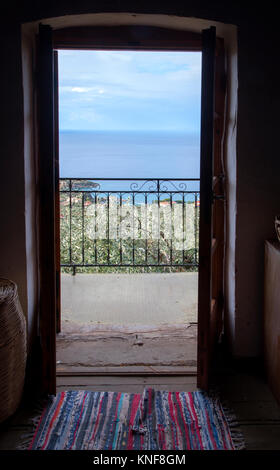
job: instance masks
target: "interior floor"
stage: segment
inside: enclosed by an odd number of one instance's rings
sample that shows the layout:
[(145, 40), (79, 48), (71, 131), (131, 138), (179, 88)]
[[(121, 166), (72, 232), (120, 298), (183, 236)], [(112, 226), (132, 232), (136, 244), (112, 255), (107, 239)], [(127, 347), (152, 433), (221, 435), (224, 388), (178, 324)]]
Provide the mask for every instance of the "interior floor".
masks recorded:
[[(261, 372), (257, 369), (243, 369), (227, 366), (216, 373), (213, 384), (218, 387), (222, 399), (227, 401), (229, 406), (234, 412), (239, 423), (245, 439), (246, 450), (280, 450), (280, 408), (273, 396)], [(95, 391), (122, 391), (134, 393), (141, 392), (146, 385), (159, 389), (191, 391), (196, 390), (196, 376), (184, 377), (180, 376), (164, 377), (155, 375), (148, 377), (143, 375), (138, 377), (133, 376), (129, 377), (118, 376), (95, 377), (77, 376), (57, 377), (57, 392), (70, 389), (74, 390), (83, 389)], [(36, 406), (31, 402), (23, 402), (17, 413), (0, 427), (0, 450), (14, 450), (20, 442), (20, 436), (30, 430), (27, 424), (27, 418), (36, 415)]]

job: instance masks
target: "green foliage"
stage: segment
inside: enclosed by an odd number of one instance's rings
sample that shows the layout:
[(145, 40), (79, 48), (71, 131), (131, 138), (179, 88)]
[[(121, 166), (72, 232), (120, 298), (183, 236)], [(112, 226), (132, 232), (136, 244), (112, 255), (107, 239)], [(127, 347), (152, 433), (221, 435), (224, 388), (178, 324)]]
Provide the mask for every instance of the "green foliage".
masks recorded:
[[(77, 192), (71, 194), (71, 205), (69, 192), (60, 192), (60, 230), (61, 264), (77, 264), (76, 272), (96, 272), (100, 273), (117, 272), (135, 273), (140, 272), (167, 272), (196, 271), (197, 267), (192, 265), (198, 263), (198, 242), (199, 208), (195, 206), (193, 201), (189, 201), (183, 205), (181, 200), (168, 205), (169, 199), (161, 200), (166, 203), (159, 206), (158, 201), (149, 203), (145, 206), (138, 203), (133, 206), (131, 199), (127, 198), (121, 205), (118, 196), (103, 197), (97, 196), (93, 189), (87, 193)], [(151, 224), (152, 216), (157, 220), (158, 237), (154, 237), (154, 228)], [(132, 264), (134, 258), (134, 264), (148, 264), (144, 267), (118, 266), (122, 264)], [(62, 272), (73, 272), (73, 267), (62, 267)], [(150, 266), (158, 264), (171, 264), (174, 266)], [(88, 264), (99, 264), (95, 267), (83, 267)], [(99, 266), (103, 264), (118, 265), (114, 267)], [(184, 263), (191, 266), (175, 266)], [(63, 189), (69, 189), (64, 185)]]

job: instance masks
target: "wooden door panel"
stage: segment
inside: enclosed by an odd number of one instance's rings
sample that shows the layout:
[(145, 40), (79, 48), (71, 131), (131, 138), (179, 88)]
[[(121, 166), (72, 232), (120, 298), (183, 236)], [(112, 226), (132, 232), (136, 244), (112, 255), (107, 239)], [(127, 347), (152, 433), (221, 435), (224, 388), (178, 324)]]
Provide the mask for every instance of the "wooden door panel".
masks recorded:
[(223, 45), (221, 40), (216, 40), (215, 27), (202, 31), (202, 82), (201, 105), (201, 141), (200, 206), (199, 282), (198, 305), (198, 375), (197, 382), (199, 388), (208, 389), (213, 351), (222, 331), (223, 299), (224, 218), (224, 180), (223, 147), (225, 86)]
[(55, 270), (56, 264), (55, 241), (56, 234), (55, 221), (55, 169), (54, 128), (54, 68), (52, 38), (52, 29), (45, 25), (40, 25), (38, 41), (38, 68), (37, 81), (38, 103), (38, 154), (40, 203), (39, 234), (39, 260), (40, 282), (40, 311), (39, 324), (42, 353), (42, 392), (46, 394), (56, 394), (56, 344), (55, 340), (56, 330), (56, 320), (55, 316), (56, 306), (56, 277)]
[(216, 40), (215, 67), (215, 89), (214, 104), (213, 155), (213, 181), (212, 192), (213, 196), (212, 217), (212, 221), (213, 237), (216, 241), (216, 248), (212, 255), (212, 270), (211, 274), (212, 280), (212, 299), (216, 299), (216, 308), (213, 314), (214, 318), (210, 325), (212, 325), (210, 333), (211, 342), (212, 346), (210, 350), (210, 360), (215, 346), (219, 340), (222, 332), (223, 326), (224, 292), (224, 252), (225, 230), (225, 196), (224, 189), (225, 179), (224, 156), (225, 107), (226, 85), (224, 44), (222, 40)]
[(216, 32), (215, 28), (211, 28), (202, 32), (202, 76), (201, 99), (201, 133), (200, 150), (201, 154), (200, 161), (200, 205), (199, 246), (199, 271), (198, 294), (198, 386), (204, 389), (208, 389), (210, 330), (210, 323), (212, 303), (211, 267), (212, 240), (213, 236), (212, 221), (212, 192), (213, 170), (213, 134), (214, 116), (215, 52)]
[(58, 71), (58, 52), (54, 50), (53, 54), (54, 62), (54, 82), (53, 86), (54, 90), (54, 135), (55, 167), (55, 239), (56, 261), (56, 332), (59, 333), (61, 332), (61, 281), (60, 258), (60, 203), (59, 180), (59, 94)]

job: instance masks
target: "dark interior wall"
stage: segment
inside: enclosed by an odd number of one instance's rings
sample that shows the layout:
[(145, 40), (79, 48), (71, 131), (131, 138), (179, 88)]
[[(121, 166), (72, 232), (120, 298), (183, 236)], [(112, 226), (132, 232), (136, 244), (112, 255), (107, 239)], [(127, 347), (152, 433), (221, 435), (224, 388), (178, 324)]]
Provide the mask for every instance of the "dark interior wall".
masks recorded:
[[(26, 94), (27, 88), (22, 81), (22, 39), (20, 25), (14, 22), (7, 22), (1, 27), (0, 39), (1, 56), (2, 60), (0, 78), (1, 105), (0, 110), (1, 121), (0, 182), (0, 211), (1, 215), (0, 232), (0, 276), (10, 279), (17, 283), (20, 301), (26, 318), (28, 338), (28, 348), (31, 340), (36, 335), (36, 317), (38, 312), (37, 281), (35, 213), (36, 209), (34, 203), (36, 188), (34, 178), (33, 136), (26, 133), (25, 123), (32, 120), (33, 104), (31, 99), (32, 89)], [(25, 64), (32, 75), (32, 69), (30, 56)], [(25, 87), (25, 95), (23, 91)]]
[(256, 354), (262, 348), (263, 277), (264, 255), (264, 240), (268, 238), (275, 238), (274, 223), (274, 217), (280, 210), (280, 161), (278, 149), (280, 92), (279, 94), (280, 72), (277, 62), (279, 41), (276, 36), (277, 30), (272, 24), (264, 24), (259, 21), (238, 30), (239, 68), (237, 144), (237, 201), (236, 238), (238, 242), (236, 253), (236, 324), (239, 339), (238, 348), (238, 354), (242, 356), (249, 350)]
[(3, 135), (1, 142), (2, 163), (0, 196), (4, 231), (0, 232), (0, 256), (3, 275), (10, 276), (19, 282), (23, 300), (27, 296), (26, 275), (26, 251), (24, 210), (23, 121), (23, 103), (21, 65), (20, 23), (70, 14), (114, 12), (128, 12), (164, 15), (174, 15), (209, 19), (238, 25), (238, 84), (237, 149), (236, 221), (235, 262), (235, 309), (233, 323), (233, 353), (238, 356), (253, 356), (261, 353), (262, 326), (263, 244), (265, 238), (274, 237), (273, 217), (280, 209), (278, 177), (280, 168), (280, 160), (277, 156), (278, 140), (279, 78), (276, 74), (275, 64), (277, 43), (276, 30), (271, 26), (270, 11), (263, 12), (257, 4), (253, 8), (238, 1), (219, 2), (193, 1), (186, 2), (174, 1), (169, 3), (153, 1), (145, 2), (93, 2), (81, 0), (78, 2), (71, 1), (57, 2), (19, 2), (15, 7), (12, 3), (6, 9), (7, 21), (1, 44), (2, 50), (2, 60), (5, 65), (2, 69), (1, 80)]
[(136, 1), (124, 0), (117, 2), (113, 0), (101, 0), (94, 2), (87, 0), (81, 0), (79, 3), (74, 0), (43, 1), (27, 0), (23, 2), (11, 0), (6, 8), (6, 14), (20, 22), (24, 22), (35, 21), (39, 19), (69, 15), (75, 15), (91, 13), (131, 13), (159, 14), (202, 18), (225, 22), (234, 24), (250, 17), (250, 16), (258, 14), (258, 10), (262, 10), (262, 8), (257, 2), (255, 5), (249, 2), (244, 3), (240, 0), (229, 0), (226, 2), (221, 1), (193, 0), (186, 1), (176, 0), (172, 2), (164, 0), (141, 0), (141, 2)]
[(26, 243), (25, 234), (25, 202), (23, 146), (24, 142), (23, 131), (23, 97), (21, 75), (21, 37), (18, 25), (12, 24), (2, 26), (0, 34), (1, 62), (0, 85), (1, 118), (0, 161), (0, 212), (1, 216), (0, 243), (0, 276), (14, 280), (18, 284), (19, 294), (23, 310), (27, 311), (26, 259), (25, 252)]

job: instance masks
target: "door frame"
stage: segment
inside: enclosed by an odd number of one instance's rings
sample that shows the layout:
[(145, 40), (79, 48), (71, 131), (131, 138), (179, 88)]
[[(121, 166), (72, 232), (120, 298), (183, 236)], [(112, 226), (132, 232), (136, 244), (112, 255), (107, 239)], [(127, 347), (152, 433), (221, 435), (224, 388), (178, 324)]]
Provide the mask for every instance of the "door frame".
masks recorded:
[[(40, 233), (44, 232), (40, 250), (41, 256), (46, 259), (51, 250), (51, 256), (48, 261), (48, 269), (41, 264), (41, 286), (50, 286), (41, 299), (41, 329), (43, 364), (43, 374), (45, 378), (43, 382), (43, 388), (46, 393), (55, 393), (56, 383), (56, 332), (60, 329), (55, 317), (59, 318), (60, 304), (60, 284), (58, 272), (59, 268), (58, 241), (57, 231), (59, 230), (58, 203), (58, 167), (59, 163), (58, 152), (58, 133), (55, 124), (55, 110), (57, 117), (58, 109), (58, 102), (53, 94), (53, 105), (52, 123), (49, 127), (49, 136), (52, 140), (53, 156), (49, 146), (47, 158), (53, 173), (41, 171), (40, 185), (41, 195), (48, 186), (46, 205), (48, 200), (55, 224), (50, 226), (41, 216), (40, 223)], [(59, 49), (116, 50), (181, 51), (202, 51), (202, 34), (180, 30), (150, 26), (141, 26), (137, 25), (82, 27), (73, 27), (54, 30), (44, 24), (42, 28), (52, 45), (52, 51)], [(220, 60), (224, 65), (224, 44), (222, 38), (217, 38), (216, 42)], [(222, 134), (220, 138), (216, 137), (214, 141), (215, 149), (215, 155), (219, 155), (222, 151)], [(39, 162), (44, 158), (43, 144), (39, 132)], [(55, 78), (54, 72), (55, 68), (53, 61), (51, 75), (46, 75), (45, 80), (49, 85)], [(216, 98), (220, 96), (222, 88), (220, 87), (221, 77), (216, 75), (216, 84), (217, 88)], [(40, 48), (38, 63), (42, 60), (46, 68), (47, 64), (45, 59), (40, 58)], [(201, 351), (198, 347), (198, 365), (200, 361)], [(47, 97), (49, 101), (45, 100), (45, 105), (50, 105), (50, 96)], [(222, 258), (217, 262), (221, 267), (223, 263)], [(222, 257), (223, 250), (216, 250)], [(219, 98), (219, 102), (225, 103), (223, 99)], [(55, 145), (55, 128), (57, 133)], [(43, 143), (47, 137), (43, 136)], [(222, 267), (218, 272), (222, 274)], [(203, 386), (203, 381), (198, 381)], [(50, 180), (54, 177), (50, 186)], [(52, 135), (50, 130), (52, 126)], [(55, 314), (51, 314), (52, 310)]]

